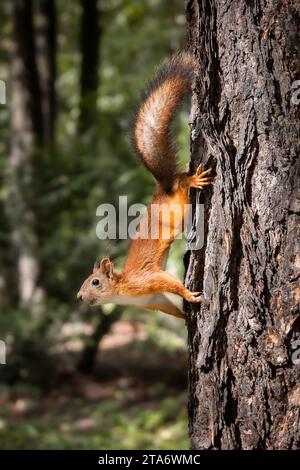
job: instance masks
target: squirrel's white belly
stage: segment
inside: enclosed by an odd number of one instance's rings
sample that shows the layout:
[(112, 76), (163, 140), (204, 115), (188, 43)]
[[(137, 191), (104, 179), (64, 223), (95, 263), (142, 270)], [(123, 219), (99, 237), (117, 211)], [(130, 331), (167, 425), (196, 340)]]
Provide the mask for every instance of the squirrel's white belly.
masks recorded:
[(109, 302), (120, 305), (130, 305), (143, 307), (145, 305), (149, 304), (153, 298), (153, 295), (147, 295), (134, 297), (123, 295), (116, 295), (111, 298)]

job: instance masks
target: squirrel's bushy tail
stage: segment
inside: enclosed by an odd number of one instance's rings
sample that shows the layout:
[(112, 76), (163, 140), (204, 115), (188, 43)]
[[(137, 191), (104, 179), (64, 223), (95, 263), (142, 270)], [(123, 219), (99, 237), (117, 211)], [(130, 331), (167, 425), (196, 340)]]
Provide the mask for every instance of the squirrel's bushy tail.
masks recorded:
[(170, 192), (177, 169), (176, 160), (176, 148), (171, 136), (170, 125), (173, 117), (184, 96), (190, 89), (194, 74), (196, 63), (194, 58), (188, 53), (182, 52), (174, 55), (160, 66), (155, 77), (150, 83), (142, 97), (142, 104), (136, 114), (134, 125), (133, 140), (134, 149), (141, 158), (144, 164), (154, 176), (165, 191)]

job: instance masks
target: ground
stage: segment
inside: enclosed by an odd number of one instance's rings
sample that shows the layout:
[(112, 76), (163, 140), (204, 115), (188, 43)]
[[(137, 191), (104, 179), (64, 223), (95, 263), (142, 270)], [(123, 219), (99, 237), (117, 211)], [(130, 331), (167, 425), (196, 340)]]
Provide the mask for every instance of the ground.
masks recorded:
[[(184, 348), (169, 349), (153, 344), (142, 324), (138, 325), (125, 321), (117, 323), (110, 334), (104, 339), (98, 354), (96, 367), (92, 377), (76, 373), (70, 368), (61, 371), (50, 383), (45, 390), (23, 383), (16, 383), (9, 387), (0, 386), (0, 435), (1, 449), (169, 449), (189, 449), (187, 430), (186, 405), (186, 352)], [(69, 349), (76, 349), (75, 344), (69, 341)]]

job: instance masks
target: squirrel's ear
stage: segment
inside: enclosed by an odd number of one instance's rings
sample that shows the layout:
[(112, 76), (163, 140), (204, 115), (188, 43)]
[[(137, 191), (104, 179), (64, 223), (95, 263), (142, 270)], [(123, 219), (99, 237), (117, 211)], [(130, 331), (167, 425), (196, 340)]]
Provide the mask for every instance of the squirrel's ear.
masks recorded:
[(98, 270), (100, 266), (100, 262), (96, 260), (93, 267), (93, 274)]
[(109, 258), (103, 258), (100, 264), (100, 269), (103, 274), (106, 274), (107, 277), (111, 279), (113, 276), (113, 264), (110, 260)]

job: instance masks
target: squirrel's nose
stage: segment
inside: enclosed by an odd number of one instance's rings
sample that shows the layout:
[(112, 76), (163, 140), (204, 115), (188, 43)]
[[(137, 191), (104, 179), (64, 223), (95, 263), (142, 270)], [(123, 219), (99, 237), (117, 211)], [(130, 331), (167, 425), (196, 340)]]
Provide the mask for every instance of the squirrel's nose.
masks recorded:
[(77, 295), (77, 299), (82, 301), (83, 300), (82, 295), (83, 294), (79, 291)]

